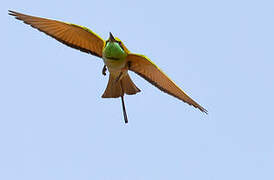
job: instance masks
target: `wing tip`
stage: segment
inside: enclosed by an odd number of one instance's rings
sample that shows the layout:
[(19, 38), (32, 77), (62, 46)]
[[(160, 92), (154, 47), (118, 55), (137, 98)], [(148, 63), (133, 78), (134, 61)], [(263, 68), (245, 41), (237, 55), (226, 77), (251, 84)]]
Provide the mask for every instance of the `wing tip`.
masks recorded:
[(203, 108), (199, 110), (201, 110), (201, 111), (207, 115), (208, 115), (208, 111), (204, 108)]
[[(202, 107), (202, 106), (200, 106), (200, 105), (196, 106), (196, 108), (198, 108), (203, 113), (205, 113), (206, 115), (208, 115), (208, 110)], [(194, 107), (195, 107), (195, 106)]]
[(12, 16), (16, 16), (16, 12), (11, 10), (8, 10), (8, 14)]
[(14, 16), (16, 19), (21, 20), (20, 17), (21, 16), (22, 16), (24, 15), (15, 11), (9, 10), (8, 11), (8, 15)]

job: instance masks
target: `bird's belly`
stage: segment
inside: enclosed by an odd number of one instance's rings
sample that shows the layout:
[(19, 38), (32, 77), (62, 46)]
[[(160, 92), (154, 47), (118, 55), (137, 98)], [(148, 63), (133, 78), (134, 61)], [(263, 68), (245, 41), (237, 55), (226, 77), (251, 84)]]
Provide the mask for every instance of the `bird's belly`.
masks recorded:
[(110, 59), (106, 58), (103, 58), (105, 64), (108, 68), (109, 71), (119, 71), (123, 68), (124, 68), (126, 63), (125, 59), (115, 60)]

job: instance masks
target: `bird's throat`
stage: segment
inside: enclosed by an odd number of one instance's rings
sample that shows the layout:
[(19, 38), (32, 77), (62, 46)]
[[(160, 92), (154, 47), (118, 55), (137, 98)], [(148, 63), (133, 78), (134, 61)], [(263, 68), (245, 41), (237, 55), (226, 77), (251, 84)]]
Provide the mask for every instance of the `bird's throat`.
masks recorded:
[(117, 42), (108, 42), (103, 50), (103, 55), (104, 63), (107, 65), (108, 69), (118, 70), (124, 67), (125, 65), (125, 60), (127, 55), (126, 53), (120, 46)]
[(105, 59), (114, 60), (120, 60), (125, 59), (125, 58), (127, 54), (125, 52), (120, 46), (117, 42), (108, 42), (104, 48), (103, 51), (103, 56)]

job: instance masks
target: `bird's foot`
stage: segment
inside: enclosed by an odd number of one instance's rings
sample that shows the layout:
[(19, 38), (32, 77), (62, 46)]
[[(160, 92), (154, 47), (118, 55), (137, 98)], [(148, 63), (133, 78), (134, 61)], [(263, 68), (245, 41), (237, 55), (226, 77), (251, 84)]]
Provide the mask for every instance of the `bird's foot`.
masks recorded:
[(106, 76), (106, 74), (107, 68), (105, 64), (102, 70), (102, 75)]

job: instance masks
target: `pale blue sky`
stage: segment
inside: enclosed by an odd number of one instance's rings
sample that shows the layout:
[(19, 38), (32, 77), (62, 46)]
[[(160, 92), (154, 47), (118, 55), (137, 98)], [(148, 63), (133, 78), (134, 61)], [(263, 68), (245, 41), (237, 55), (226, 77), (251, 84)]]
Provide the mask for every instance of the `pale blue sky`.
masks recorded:
[[(259, 180), (274, 180), (274, 120), (273, 116), (274, 68), (274, 2), (269, 0), (253, 1), (220, 1), (214, 0), (204, 1), (200, 0), (190, 1), (150, 1), (144, 0), (133, 1), (21, 1), (9, 0), (1, 3), (1, 27), (0, 94), (0, 179), (7, 180), (58, 180), (62, 179), (71, 180), (77, 179), (86, 180), (164, 180), (168, 179), (207, 180)], [(100, 59), (67, 47), (42, 33), (8, 16), (8, 9), (32, 15), (56, 19), (89, 27), (105, 39), (110, 31), (124, 41), (128, 48), (133, 52), (145, 54), (149, 57), (195, 100), (209, 110), (208, 116), (182, 102), (161, 92), (141, 78), (131, 72), (132, 79), (142, 91), (139, 95), (125, 97), (130, 124), (124, 125), (121, 108), (120, 99), (102, 99), (101, 96), (107, 84), (107, 78), (101, 75), (103, 63)]]

